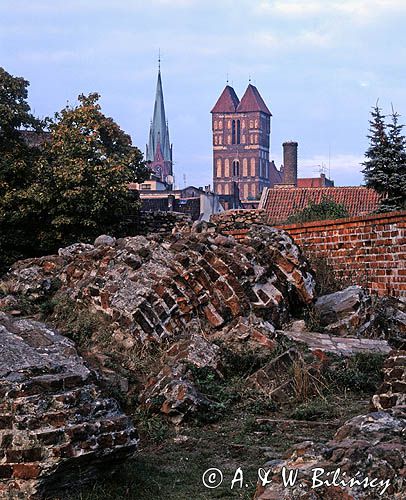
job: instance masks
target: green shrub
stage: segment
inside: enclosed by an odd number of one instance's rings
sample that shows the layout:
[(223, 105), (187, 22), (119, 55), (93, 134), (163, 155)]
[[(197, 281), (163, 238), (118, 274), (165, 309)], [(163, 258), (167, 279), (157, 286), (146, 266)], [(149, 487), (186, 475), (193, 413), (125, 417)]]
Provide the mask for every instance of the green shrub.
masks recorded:
[(311, 200), (308, 206), (302, 210), (289, 216), (285, 222), (289, 224), (296, 223), (302, 223), (314, 221), (344, 218), (350, 216), (344, 205), (335, 202), (333, 199), (323, 196), (321, 203), (315, 203)]

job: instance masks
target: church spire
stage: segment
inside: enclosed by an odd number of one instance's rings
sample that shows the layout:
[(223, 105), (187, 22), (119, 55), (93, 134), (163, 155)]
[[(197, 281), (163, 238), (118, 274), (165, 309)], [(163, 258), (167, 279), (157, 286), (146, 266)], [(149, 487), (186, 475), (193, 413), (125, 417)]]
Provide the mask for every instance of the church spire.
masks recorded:
[[(152, 162), (151, 166), (158, 176), (165, 180), (165, 175), (172, 175), (172, 149), (169, 137), (169, 130), (165, 112), (164, 99), (162, 86), (161, 69), (160, 67), (161, 63), (160, 53), (159, 52), (158, 67), (158, 74), (155, 98), (153, 116), (150, 128), (149, 138), (149, 142), (146, 149), (146, 160)], [(165, 163), (165, 168), (161, 168), (164, 166), (163, 163)], [(155, 168), (155, 166), (160, 168)]]

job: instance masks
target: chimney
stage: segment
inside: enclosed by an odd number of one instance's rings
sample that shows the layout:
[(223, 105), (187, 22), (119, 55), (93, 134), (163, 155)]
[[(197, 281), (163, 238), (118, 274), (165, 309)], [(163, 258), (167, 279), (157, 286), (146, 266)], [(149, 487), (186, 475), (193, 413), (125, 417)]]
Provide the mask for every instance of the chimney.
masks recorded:
[(297, 186), (297, 157), (298, 143), (293, 141), (283, 142), (283, 162), (284, 166), (283, 171), (283, 184), (293, 186)]

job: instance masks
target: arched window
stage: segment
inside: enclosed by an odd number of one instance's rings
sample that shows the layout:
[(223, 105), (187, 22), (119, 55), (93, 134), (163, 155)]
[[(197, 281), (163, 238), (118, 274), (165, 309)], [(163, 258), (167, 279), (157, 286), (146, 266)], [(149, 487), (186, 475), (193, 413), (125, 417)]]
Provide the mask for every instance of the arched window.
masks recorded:
[(244, 183), (243, 190), (243, 195), (244, 199), (248, 199), (248, 191), (249, 187), (247, 182), (245, 185)]
[(234, 120), (232, 120), (232, 144), (236, 144), (236, 121)]
[(217, 121), (216, 119), (214, 122), (214, 130), (217, 130), (218, 126)]
[(229, 160), (227, 159), (225, 159), (224, 164), (225, 169), (224, 170), (224, 177), (230, 177), (230, 171)]
[(252, 177), (256, 176), (256, 170), (255, 159), (253, 158), (252, 157), (250, 162), (251, 166), (251, 175)]
[(222, 163), (221, 159), (217, 159), (217, 176), (218, 178), (222, 177), (221, 166), (222, 168)]
[(239, 144), (240, 144), (241, 140), (241, 129), (240, 120), (237, 120), (237, 126), (236, 139), (236, 143)]
[(217, 186), (217, 192), (218, 194), (222, 194), (222, 186), (223, 185), (219, 184)]
[(243, 160), (243, 176), (246, 177), (248, 176), (248, 161), (245, 157)]
[(230, 194), (229, 189), (229, 184), (225, 184), (224, 189), (224, 193), (225, 195), (229, 195)]
[(238, 160), (234, 160), (232, 165), (233, 167), (233, 176), (235, 177), (239, 177), (239, 162)]

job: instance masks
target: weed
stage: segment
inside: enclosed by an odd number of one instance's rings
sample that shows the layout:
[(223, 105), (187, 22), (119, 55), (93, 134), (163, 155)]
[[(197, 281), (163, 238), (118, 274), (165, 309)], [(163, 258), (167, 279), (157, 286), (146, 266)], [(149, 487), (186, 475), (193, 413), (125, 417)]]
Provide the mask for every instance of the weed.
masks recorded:
[(336, 418), (338, 414), (336, 407), (328, 402), (326, 399), (320, 398), (316, 398), (316, 399), (302, 404), (296, 407), (291, 416), (293, 419), (300, 420), (312, 421), (321, 419), (322, 420), (326, 420)]
[(345, 360), (341, 360), (327, 371), (326, 378), (333, 386), (340, 389), (371, 393), (374, 392), (382, 380), (382, 369), (384, 356), (379, 354), (370, 354), (358, 353), (357, 355)]
[(140, 408), (133, 414), (137, 429), (146, 441), (151, 442), (155, 444), (159, 444), (165, 441), (170, 436), (170, 428), (164, 417), (158, 414), (152, 414), (145, 410)]

